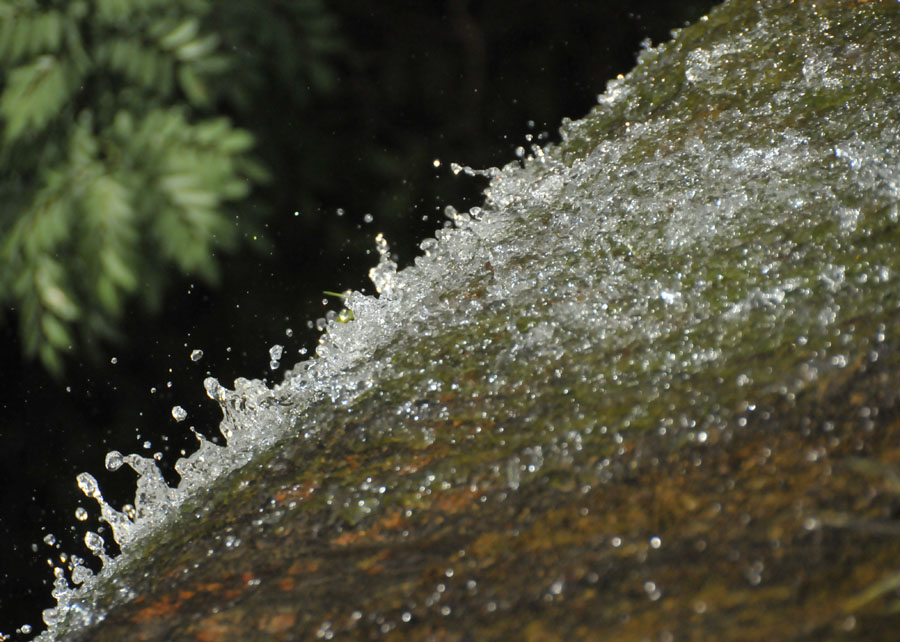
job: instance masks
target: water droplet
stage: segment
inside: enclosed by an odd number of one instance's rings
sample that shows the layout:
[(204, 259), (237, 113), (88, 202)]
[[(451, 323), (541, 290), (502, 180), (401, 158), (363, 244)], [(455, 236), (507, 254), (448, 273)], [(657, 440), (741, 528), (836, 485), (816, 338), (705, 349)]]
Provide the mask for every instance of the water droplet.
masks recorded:
[(198, 349), (194, 349), (190, 355), (190, 359), (195, 362), (199, 361), (203, 358), (204, 354), (202, 350)]
[(394, 279), (396, 277), (397, 265), (390, 257), (390, 252), (388, 244), (383, 234), (379, 233), (376, 237), (375, 242), (380, 258), (378, 264), (369, 271), (369, 276), (375, 286), (377, 292), (386, 298), (391, 298), (393, 294)]
[(269, 350), (270, 361), (269, 366), (271, 370), (275, 370), (279, 368), (280, 364), (280, 360), (283, 354), (283, 346), (278, 344), (272, 346)]
[(119, 451), (115, 450), (108, 452), (105, 458), (105, 466), (107, 470), (112, 471), (118, 470), (124, 464), (124, 459)]
[(283, 350), (283, 346), (279, 344), (276, 344), (269, 348), (269, 353), (270, 359), (277, 361), (282, 358)]
[(87, 531), (84, 537), (85, 544), (89, 550), (95, 553), (104, 551), (105, 542), (102, 536), (92, 531)]
[(172, 407), (171, 413), (173, 417), (177, 422), (181, 422), (187, 418), (187, 412), (184, 408), (178, 405)]

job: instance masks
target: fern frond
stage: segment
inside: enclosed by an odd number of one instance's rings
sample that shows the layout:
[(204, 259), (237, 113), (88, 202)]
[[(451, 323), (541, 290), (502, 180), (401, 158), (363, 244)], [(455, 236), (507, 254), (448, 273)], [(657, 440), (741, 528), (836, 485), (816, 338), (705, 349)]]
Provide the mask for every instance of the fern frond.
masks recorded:
[(41, 12), (22, 7), (11, 7), (7, 4), (0, 12), (0, 60), (8, 64), (18, 62), (25, 58), (29, 58), (39, 54), (57, 53), (61, 47), (65, 18), (60, 12), (53, 10)]
[(146, 304), (159, 300), (166, 272), (172, 268), (213, 281), (218, 273), (217, 251), (232, 247), (239, 238), (234, 223), (225, 210), (226, 202), (243, 197), (263, 171), (248, 155), (254, 137), (222, 118), (204, 118), (197, 109), (211, 104), (221, 91), (211, 79), (229, 68), (229, 56), (219, 50), (220, 35), (209, 30), (209, 0), (73, 0), (48, 8), (36, 1), (0, 2), (0, 126), (3, 132), (0, 155), (0, 299), (18, 309), (24, 352), (40, 359), (49, 370), (59, 372), (67, 351), (112, 335), (127, 298), (141, 289)]
[(59, 114), (70, 97), (73, 85), (78, 78), (73, 69), (53, 55), (43, 55), (33, 62), (16, 68), (10, 72), (7, 85), (0, 99), (0, 114), (6, 122), (6, 138), (11, 142), (24, 134), (38, 131)]

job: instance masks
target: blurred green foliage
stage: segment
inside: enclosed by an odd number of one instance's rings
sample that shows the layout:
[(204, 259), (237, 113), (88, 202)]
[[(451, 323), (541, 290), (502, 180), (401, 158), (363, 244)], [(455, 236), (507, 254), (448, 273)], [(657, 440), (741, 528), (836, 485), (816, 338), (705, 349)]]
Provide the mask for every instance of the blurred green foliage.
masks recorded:
[(64, 354), (98, 339), (112, 337), (130, 295), (151, 308), (159, 301), (170, 267), (212, 282), (217, 277), (217, 252), (233, 248), (240, 237), (236, 219), (225, 204), (244, 197), (266, 172), (247, 154), (255, 139), (248, 131), (234, 127), (227, 119), (209, 115), (218, 95), (216, 80), (232, 65), (220, 46), (221, 36), (207, 27), (214, 4), (205, 0), (9, 0), (0, 2), (0, 116), (2, 123), (0, 166), (0, 304), (17, 312), (23, 348), (53, 372), (61, 372)]

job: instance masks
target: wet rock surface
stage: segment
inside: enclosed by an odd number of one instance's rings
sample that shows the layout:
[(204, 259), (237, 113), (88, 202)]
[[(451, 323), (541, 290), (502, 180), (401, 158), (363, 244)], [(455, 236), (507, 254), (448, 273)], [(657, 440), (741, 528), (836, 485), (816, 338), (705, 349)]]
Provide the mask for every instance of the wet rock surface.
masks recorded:
[(239, 442), (242, 422), (279, 423), (271, 445), (182, 502), (165, 526), (145, 536), (72, 604), (91, 611), (91, 627), (66, 632), (64, 608), (55, 635), (68, 640), (363, 640), (601, 639), (619, 640), (896, 639), (900, 554), (900, 424), (896, 402), (900, 372), (900, 237), (900, 10), (896, 2), (771, 2), (729, 1), (664, 45), (644, 51), (630, 76), (613, 81), (589, 117), (563, 126), (564, 142), (494, 172), (484, 207), (468, 213), (447, 212), (454, 225), (426, 242), (415, 266), (397, 273), (386, 252), (372, 274), (381, 298), (349, 296), (352, 321), (331, 324), (314, 361), (298, 365), (277, 389), (254, 395), (208, 390), (223, 402), (230, 440)]

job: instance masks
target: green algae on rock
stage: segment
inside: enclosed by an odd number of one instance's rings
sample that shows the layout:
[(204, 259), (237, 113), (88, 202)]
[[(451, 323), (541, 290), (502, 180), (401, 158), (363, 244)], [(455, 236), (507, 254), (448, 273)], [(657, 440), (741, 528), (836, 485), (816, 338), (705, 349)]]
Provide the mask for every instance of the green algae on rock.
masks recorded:
[(227, 450), (202, 443), (203, 460), (184, 460), (185, 487), (144, 494), (145, 513), (164, 500), (167, 517), (132, 538), (129, 523), (123, 556), (62, 600), (48, 638), (105, 640), (480, 639), (743, 640), (894, 639), (899, 622), (870, 590), (900, 568), (900, 529), (890, 521), (900, 502), (889, 481), (864, 472), (900, 463), (897, 382), (900, 377), (900, 225), (900, 7), (896, 2), (732, 0), (661, 46), (644, 50), (633, 73), (611, 82), (591, 115), (563, 125), (563, 143), (493, 171), (484, 206), (465, 213), (447, 209), (453, 225), (425, 241), (415, 265), (398, 273), (385, 247), (371, 275), (381, 296), (349, 295), (350, 323), (331, 323), (313, 360), (297, 365), (275, 389), (240, 380), (232, 393), (210, 380), (206, 390), (224, 406)]

